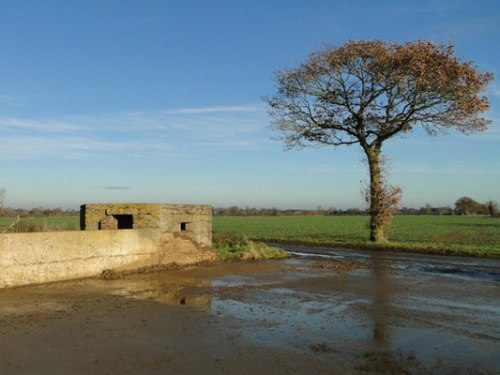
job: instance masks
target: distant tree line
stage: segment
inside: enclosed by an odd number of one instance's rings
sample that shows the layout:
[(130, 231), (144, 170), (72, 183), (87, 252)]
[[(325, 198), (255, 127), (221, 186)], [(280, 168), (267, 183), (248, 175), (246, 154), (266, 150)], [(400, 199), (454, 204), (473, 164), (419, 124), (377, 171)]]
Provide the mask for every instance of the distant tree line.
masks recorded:
[[(256, 208), (231, 206), (229, 207), (214, 207), (213, 212), (214, 216), (289, 216), (312, 215), (335, 216), (369, 215), (369, 210), (356, 208), (338, 209), (333, 207), (325, 208), (319, 206), (314, 209), (298, 209)], [(402, 207), (397, 210), (397, 215), (479, 215), (500, 216), (500, 212), (497, 202), (490, 200), (484, 203), (480, 203), (469, 197), (461, 197), (455, 203), (455, 207), (434, 207), (429, 203), (419, 208), (414, 208)], [(3, 208), (0, 211), (0, 217), (36, 217), (59, 216), (75, 216), (79, 215), (79, 210), (71, 209), (37, 207), (32, 209), (25, 209)]]
[(3, 208), (0, 213), (0, 217), (16, 217), (18, 216), (22, 218), (31, 217), (36, 217), (59, 216), (74, 216), (79, 215), (79, 210), (72, 209), (68, 209), (64, 210), (61, 208), (46, 208), (38, 207), (31, 209), (7, 208)]
[[(346, 209), (338, 209), (333, 207), (323, 208), (320, 206), (315, 209), (291, 209), (265, 208), (252, 208), (248, 207), (242, 208), (238, 206), (233, 206), (229, 207), (217, 207), (213, 209), (214, 216), (288, 216), (311, 215), (335, 216), (348, 215), (369, 215), (369, 209), (350, 208)], [(455, 208), (449, 206), (443, 207), (434, 207), (429, 203), (419, 208), (414, 208), (402, 207), (397, 210), (396, 215), (481, 215), (500, 216), (497, 202), (490, 200), (484, 204), (480, 203), (469, 197), (461, 197), (455, 203)]]
[(212, 213), (216, 216), (289, 216), (312, 215), (322, 215), (326, 216), (333, 215), (367, 215), (369, 211), (356, 208), (351, 208), (344, 210), (338, 209), (331, 207), (326, 209), (321, 207), (314, 209), (279, 209), (274, 207), (272, 208), (253, 208), (247, 207), (243, 208), (236, 206), (229, 207), (215, 207)]

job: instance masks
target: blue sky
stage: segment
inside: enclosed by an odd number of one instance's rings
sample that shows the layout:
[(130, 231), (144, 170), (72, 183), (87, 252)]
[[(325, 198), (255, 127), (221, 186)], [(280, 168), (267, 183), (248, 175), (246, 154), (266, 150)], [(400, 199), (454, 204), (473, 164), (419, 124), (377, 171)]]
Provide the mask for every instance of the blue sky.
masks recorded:
[[(473, 61), (480, 69), (500, 75), (500, 2), (495, 0), (463, 1), (453, 0), (425, 1), (270, 1), (171, 1), (81, 0), (47, 1), (2, 0), (0, 7), (0, 186), (7, 189), (6, 206), (27, 208), (36, 206), (74, 208), (86, 202), (144, 202), (205, 203), (220, 206), (299, 208), (330, 207), (363, 207), (360, 181), (367, 181), (367, 170), (358, 147), (308, 149), (287, 152), (270, 129), (263, 97), (274, 92), (273, 71), (298, 65), (310, 52), (327, 44), (340, 44), (349, 39), (378, 38), (399, 42), (418, 39), (430, 39), (437, 42), (453, 41), (460, 58)], [(469, 136), (454, 133), (432, 138), (418, 131), (403, 138), (391, 139), (384, 147), (390, 162), (390, 182), (403, 187), (403, 206), (452, 206), (459, 197), (467, 195), (479, 201), (500, 200), (500, 85), (497, 78), (489, 87), (491, 128), (486, 132)]]

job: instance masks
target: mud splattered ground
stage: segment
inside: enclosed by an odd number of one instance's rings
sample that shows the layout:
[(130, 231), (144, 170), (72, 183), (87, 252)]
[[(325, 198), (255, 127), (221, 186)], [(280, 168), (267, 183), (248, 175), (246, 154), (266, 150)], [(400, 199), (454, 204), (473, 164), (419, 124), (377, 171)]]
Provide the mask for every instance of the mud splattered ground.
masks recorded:
[[(78, 281), (0, 290), (0, 374), (222, 374), (372, 374), (500, 374), (500, 261), (469, 261), (459, 258), (416, 257), (379, 253), (315, 251), (315, 255), (274, 262), (222, 264), (194, 269), (172, 270), (110, 278)], [(308, 252), (302, 248), (292, 248), (299, 253)]]

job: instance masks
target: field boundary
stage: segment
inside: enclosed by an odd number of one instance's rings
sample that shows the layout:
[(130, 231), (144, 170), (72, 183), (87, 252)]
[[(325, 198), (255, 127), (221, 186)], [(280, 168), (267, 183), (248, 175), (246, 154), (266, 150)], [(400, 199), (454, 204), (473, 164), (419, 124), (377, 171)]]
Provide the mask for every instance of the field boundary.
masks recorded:
[(387, 232), (387, 240), (375, 243), (369, 241), (369, 218), (354, 216), (282, 216), (242, 217), (238, 216), (214, 217), (213, 228), (214, 234), (225, 233), (229, 235), (244, 236), (251, 240), (267, 242), (348, 248), (354, 248), (372, 250), (383, 250), (448, 255), (500, 258), (500, 218), (477, 216), (396, 216)]
[(394, 252), (424, 254), (448, 256), (473, 257), (497, 259), (500, 259), (500, 253), (495, 253), (486, 251), (482, 252), (481, 251), (469, 252), (465, 250), (457, 249), (436, 248), (428, 247), (405, 247), (401, 245), (395, 244), (389, 242), (384, 244), (366, 243), (339, 243), (329, 242), (321, 243), (304, 241), (286, 240), (274, 240), (252, 237), (251, 240), (263, 242), (271, 246), (278, 244), (329, 248), (342, 249), (377, 251), (387, 251)]

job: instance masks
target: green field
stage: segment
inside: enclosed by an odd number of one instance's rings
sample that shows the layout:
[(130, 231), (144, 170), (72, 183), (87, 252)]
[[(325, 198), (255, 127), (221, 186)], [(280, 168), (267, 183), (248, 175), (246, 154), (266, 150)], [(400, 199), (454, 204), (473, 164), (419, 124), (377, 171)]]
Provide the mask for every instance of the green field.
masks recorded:
[[(224, 233), (247, 236), (251, 240), (271, 241), (330, 246), (376, 248), (402, 249), (437, 253), (500, 257), (500, 218), (476, 216), (396, 216), (387, 234), (388, 242), (381, 245), (374, 245), (368, 241), (368, 216), (253, 216), (249, 217), (233, 216), (214, 216), (213, 221), (213, 233)], [(21, 227), (22, 231), (79, 230), (79, 216), (53, 216), (21, 219)], [(0, 218), (0, 233), (15, 221), (15, 218)]]
[(396, 216), (387, 234), (388, 242), (381, 245), (376, 245), (367, 241), (369, 236), (368, 226), (369, 218), (365, 216), (279, 216), (267, 217), (261, 216), (249, 217), (221, 216), (214, 217), (213, 226), (214, 233), (224, 233), (244, 235), (253, 240), (269, 241), (347, 247), (380, 248), (430, 252), (434, 253), (500, 257), (500, 218), (496, 218), (477, 216)]
[[(46, 217), (33, 217), (20, 219), (19, 226), (20, 231), (27, 232), (50, 231), (73, 230), (80, 230), (79, 216), (48, 216)], [(0, 233), (3, 233), (6, 229), (10, 227), (9, 232), (15, 232), (16, 224), (16, 218), (12, 217), (0, 217)]]

